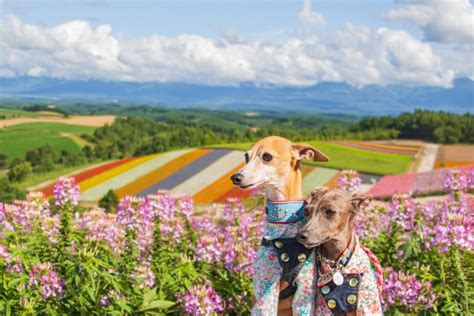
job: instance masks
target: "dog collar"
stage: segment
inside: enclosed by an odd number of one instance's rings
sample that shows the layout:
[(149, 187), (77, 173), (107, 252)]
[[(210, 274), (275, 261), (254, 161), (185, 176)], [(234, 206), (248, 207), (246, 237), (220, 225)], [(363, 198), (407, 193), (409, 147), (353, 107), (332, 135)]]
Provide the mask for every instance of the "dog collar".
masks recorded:
[[(335, 272), (340, 274), (340, 272), (348, 263), (355, 251), (358, 243), (357, 237), (354, 235), (352, 235), (351, 240), (349, 244), (339, 257), (336, 262), (337, 262), (337, 266), (335, 268)], [(334, 270), (332, 273), (320, 274), (325, 270), (332, 270), (327, 268), (323, 269), (322, 256), (320, 246), (316, 250), (316, 259), (318, 266), (319, 271), (320, 271), (318, 279), (317, 286), (320, 287), (326, 284), (332, 280), (334, 274)]]
[(300, 221), (304, 219), (303, 208), (306, 206), (307, 202), (303, 200), (285, 201), (274, 201), (268, 200), (266, 204), (266, 219), (268, 223), (285, 224), (295, 223)]

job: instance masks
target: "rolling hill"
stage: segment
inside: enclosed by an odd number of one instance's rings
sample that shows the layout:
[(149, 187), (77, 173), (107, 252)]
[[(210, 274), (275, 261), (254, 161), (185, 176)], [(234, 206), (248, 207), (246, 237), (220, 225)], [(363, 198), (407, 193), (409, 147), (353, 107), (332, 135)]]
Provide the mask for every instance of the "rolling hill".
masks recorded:
[(71, 125), (62, 123), (50, 122), (33, 122), (31, 123), (24, 123), (0, 128), (0, 153), (5, 154), (8, 158), (23, 157), (26, 152), (46, 144), (49, 144), (59, 152), (63, 150), (73, 153), (79, 153), (82, 145), (79, 135), (86, 133), (92, 133), (95, 127), (76, 125)]

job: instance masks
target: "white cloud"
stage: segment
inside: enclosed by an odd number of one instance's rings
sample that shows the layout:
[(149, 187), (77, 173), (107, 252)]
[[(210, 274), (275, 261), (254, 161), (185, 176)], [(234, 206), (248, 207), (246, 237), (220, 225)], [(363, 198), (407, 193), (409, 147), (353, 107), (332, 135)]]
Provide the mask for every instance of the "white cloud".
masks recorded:
[(43, 68), (36, 66), (34, 66), (26, 71), (27, 76), (38, 77), (46, 74), (45, 70)]
[(439, 54), (443, 60), (445, 65), (454, 71), (458, 77), (468, 77), (472, 80), (474, 80), (474, 44), (462, 45), (456, 49), (441, 50)]
[(231, 29), (225, 28), (220, 31), (220, 34), (223, 39), (229, 43), (236, 44), (242, 44), (246, 43), (246, 39), (244, 35), (239, 32), (236, 31)]
[(323, 15), (321, 13), (314, 11), (311, 10), (311, 0), (304, 0), (303, 6), (299, 12), (298, 15), (299, 20), (305, 25), (309, 27), (320, 26), (325, 24), (325, 19)]
[[(292, 85), (311, 85), (323, 81), (345, 81), (352, 85), (403, 83), (449, 86), (455, 74), (428, 43), (423, 43), (404, 31), (395, 31), (383, 28), (375, 31), (365, 27), (348, 24), (325, 38), (312, 34), (294, 35), (282, 43), (251, 41), (232, 33), (219, 40), (191, 34), (184, 34), (174, 37), (163, 36), (158, 34), (147, 37), (128, 38), (114, 35), (109, 25), (100, 25), (94, 28), (86, 21), (73, 21), (53, 27), (44, 27), (26, 24), (14, 16), (8, 16), (0, 26), (0, 69), (13, 71), (17, 75), (38, 75), (72, 79), (83, 78), (136, 81), (182, 82), (216, 85), (230, 85), (245, 81), (261, 84)], [(455, 69), (461, 73), (462, 66), (459, 61)]]
[(474, 40), (474, 9), (469, 0), (453, 0), (449, 1), (437, 0), (413, 0), (408, 4), (404, 4), (399, 8), (393, 9), (388, 12), (387, 17), (392, 20), (401, 20), (410, 22), (415, 24), (423, 30), (425, 38), (429, 41), (451, 43), (472, 43)]

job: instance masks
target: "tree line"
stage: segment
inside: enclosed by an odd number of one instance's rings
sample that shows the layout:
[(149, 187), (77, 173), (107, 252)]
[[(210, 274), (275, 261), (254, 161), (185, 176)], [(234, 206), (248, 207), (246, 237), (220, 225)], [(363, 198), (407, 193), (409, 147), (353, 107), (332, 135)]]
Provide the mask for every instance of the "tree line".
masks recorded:
[(406, 113), (396, 116), (367, 117), (352, 125), (350, 132), (368, 132), (378, 130), (393, 130), (397, 132), (398, 138), (407, 139), (417, 139), (439, 143), (467, 143), (471, 144), (474, 143), (474, 115), (468, 113), (461, 115), (439, 111), (437, 112), (417, 109), (412, 113)]

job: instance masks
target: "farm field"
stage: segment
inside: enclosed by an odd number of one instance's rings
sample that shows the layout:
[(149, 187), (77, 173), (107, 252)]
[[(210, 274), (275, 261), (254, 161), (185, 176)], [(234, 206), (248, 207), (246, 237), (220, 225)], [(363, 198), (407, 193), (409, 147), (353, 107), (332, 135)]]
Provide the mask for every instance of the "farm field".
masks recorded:
[(7, 127), (0, 129), (0, 153), (5, 154), (8, 158), (23, 157), (27, 151), (31, 150), (46, 144), (50, 145), (60, 152), (61, 150), (65, 150), (71, 153), (79, 153), (82, 144), (78, 143), (75, 139), (80, 135), (86, 133), (92, 133), (95, 128), (88, 126), (71, 125), (60, 123), (54, 123), (39, 122), (35, 123), (25, 123)]
[[(319, 141), (308, 142), (331, 158), (328, 163), (318, 163), (307, 161), (303, 163), (325, 168), (342, 169), (350, 169), (365, 173), (382, 175), (389, 174), (394, 174), (406, 172), (413, 160), (413, 155), (407, 155), (395, 154), (372, 151)], [(242, 143), (238, 144), (228, 144), (211, 146), (215, 148), (225, 148), (247, 150), (252, 145), (249, 143)]]
[[(2, 118), (0, 121), (1, 122), (3, 122), (3, 120), (6, 120), (14, 118), (25, 117), (36, 117), (40, 116), (40, 114), (36, 112), (31, 112), (14, 109), (0, 107), (0, 118)], [(2, 127), (1, 123), (0, 124)]]
[(414, 196), (424, 196), (432, 194), (439, 194), (444, 192), (443, 181), (453, 169), (459, 169), (464, 172), (474, 172), (474, 163), (462, 166), (458, 166), (454, 168), (448, 168), (436, 169), (430, 172), (412, 173), (393, 175), (388, 175), (383, 178), (369, 190), (369, 194), (373, 195), (376, 198), (387, 198), (398, 193), (410, 193)]
[(461, 166), (469, 164), (474, 163), (474, 145), (441, 145), (438, 150), (436, 159), (435, 168), (452, 167), (457, 166)]
[[(223, 202), (230, 197), (246, 198), (252, 195), (252, 191), (245, 191), (234, 187), (229, 179), (231, 175), (244, 165), (242, 152), (237, 150), (201, 148), (188, 149), (119, 160), (111, 162), (73, 174), (82, 192), (81, 201), (89, 203), (94, 203), (101, 199), (109, 190), (114, 190), (119, 198), (131, 195), (142, 197), (152, 194), (159, 190), (168, 190), (174, 193), (185, 193), (193, 197), (197, 203)], [(303, 189), (305, 194), (309, 193), (314, 186), (323, 186), (334, 187), (340, 170), (310, 165), (303, 165)], [(51, 196), (53, 192), (53, 186), (49, 185), (39, 189), (47, 196)], [(363, 176), (364, 183), (370, 183), (375, 176)]]
[[(120, 160), (102, 164), (98, 167), (89, 168), (72, 174), (77, 180), (82, 192), (81, 199), (84, 203), (96, 203), (111, 189), (121, 198), (131, 195), (142, 197), (152, 194), (158, 190), (169, 190), (174, 193), (182, 192), (188, 194), (198, 203), (224, 202), (229, 198), (239, 198), (244, 199), (252, 195), (252, 191), (244, 191), (234, 187), (229, 179), (231, 175), (244, 165), (242, 151), (251, 145), (243, 143), (213, 146), (206, 148), (187, 149)], [(413, 159), (414, 155), (390, 154), (373, 150), (365, 150), (333, 143), (311, 142), (311, 144), (332, 158), (329, 163), (316, 163), (305, 161), (302, 166), (304, 194), (308, 194), (315, 186), (335, 187), (341, 170), (346, 169), (358, 170), (363, 181), (363, 187), (377, 198), (385, 198), (399, 192), (413, 192), (415, 196), (443, 193), (442, 179), (446, 176), (448, 169), (442, 169), (421, 173), (405, 173)], [(39, 188), (49, 197), (52, 193), (52, 186)]]
[(33, 174), (23, 181), (17, 184), (20, 189), (30, 191), (34, 191), (49, 185), (53, 184), (56, 179), (61, 176), (68, 176), (80, 173), (84, 171), (98, 167), (113, 162), (109, 160), (92, 164), (88, 163), (84, 165), (59, 168), (45, 173)]
[[(43, 112), (37, 112), (42, 114), (31, 115), (31, 116), (18, 117), (7, 119), (0, 120), (0, 128), (21, 124), (28, 123), (59, 123), (71, 125), (77, 125), (94, 127), (98, 127), (102, 126), (106, 124), (111, 124), (115, 120), (116, 116), (112, 115), (83, 116), (75, 116), (65, 117), (54, 115), (47, 115)], [(19, 111), (25, 113), (31, 113), (29, 112)]]
[(421, 144), (417, 146), (413, 144), (408, 145), (406, 144), (399, 144), (395, 143), (391, 144), (386, 142), (385, 143), (365, 141), (367, 142), (359, 141), (338, 141), (334, 143), (339, 145), (371, 151), (385, 153), (405, 155), (409, 155), (413, 156), (417, 155), (421, 148)]

